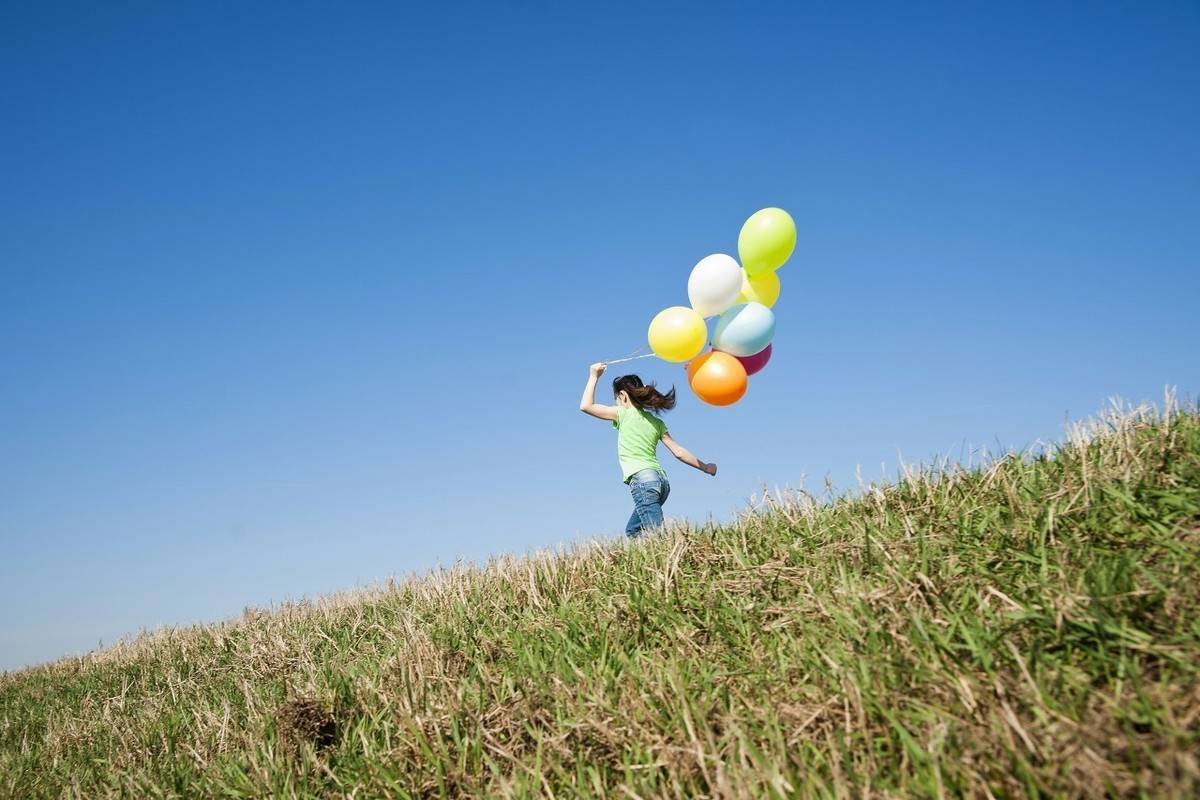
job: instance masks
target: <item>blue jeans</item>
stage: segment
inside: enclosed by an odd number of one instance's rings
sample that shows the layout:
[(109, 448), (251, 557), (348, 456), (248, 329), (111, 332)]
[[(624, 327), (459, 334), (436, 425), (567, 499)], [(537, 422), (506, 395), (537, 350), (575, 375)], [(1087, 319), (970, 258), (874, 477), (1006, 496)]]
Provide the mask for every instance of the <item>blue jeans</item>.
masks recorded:
[(626, 535), (632, 538), (638, 536), (646, 529), (661, 526), (663, 522), (662, 507), (670, 493), (670, 485), (664, 472), (652, 469), (644, 469), (632, 475), (628, 482), (634, 502), (634, 510), (626, 527)]

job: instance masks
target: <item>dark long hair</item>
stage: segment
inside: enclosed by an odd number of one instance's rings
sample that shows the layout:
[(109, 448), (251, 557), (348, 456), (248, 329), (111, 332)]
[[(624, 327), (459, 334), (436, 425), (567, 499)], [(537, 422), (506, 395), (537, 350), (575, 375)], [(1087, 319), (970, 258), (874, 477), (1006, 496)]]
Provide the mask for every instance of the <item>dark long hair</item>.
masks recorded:
[(639, 409), (651, 411), (656, 414), (672, 409), (676, 402), (675, 390), (673, 386), (666, 394), (660, 392), (652, 382), (647, 386), (637, 374), (618, 376), (613, 382), (613, 389), (614, 397), (622, 391), (627, 393), (633, 405)]

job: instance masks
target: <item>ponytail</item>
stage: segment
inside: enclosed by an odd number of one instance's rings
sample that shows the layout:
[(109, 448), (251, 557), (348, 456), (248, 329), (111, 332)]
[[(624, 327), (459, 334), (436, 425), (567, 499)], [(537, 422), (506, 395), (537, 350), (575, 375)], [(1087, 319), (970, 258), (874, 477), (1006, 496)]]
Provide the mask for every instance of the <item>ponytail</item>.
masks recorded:
[(672, 409), (677, 401), (674, 386), (665, 394), (657, 389), (654, 383), (644, 384), (639, 375), (625, 375), (614, 379), (613, 384), (614, 397), (622, 391), (626, 392), (632, 404), (640, 410), (648, 410), (656, 414)]

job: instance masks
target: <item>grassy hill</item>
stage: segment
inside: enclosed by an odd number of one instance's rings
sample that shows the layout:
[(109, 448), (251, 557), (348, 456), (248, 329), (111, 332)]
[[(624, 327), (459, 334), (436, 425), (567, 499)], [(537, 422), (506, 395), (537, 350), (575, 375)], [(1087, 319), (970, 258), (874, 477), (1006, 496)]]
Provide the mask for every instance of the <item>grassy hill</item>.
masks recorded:
[(95, 796), (394, 796), (697, 797), (1134, 795), (1196, 797), (1200, 782), (1200, 418), (1191, 406), (1184, 411), (1115, 413), (1071, 432), (1065, 444), (1042, 455), (1006, 456), (973, 471), (952, 467), (915, 471), (897, 483), (826, 502), (801, 494), (772, 498), (731, 526), (678, 527), (638, 542), (605, 544), (442, 572), (428, 578), (261, 612), (219, 625), (165, 630), (90, 655), (0, 676), (0, 794), (17, 797)]

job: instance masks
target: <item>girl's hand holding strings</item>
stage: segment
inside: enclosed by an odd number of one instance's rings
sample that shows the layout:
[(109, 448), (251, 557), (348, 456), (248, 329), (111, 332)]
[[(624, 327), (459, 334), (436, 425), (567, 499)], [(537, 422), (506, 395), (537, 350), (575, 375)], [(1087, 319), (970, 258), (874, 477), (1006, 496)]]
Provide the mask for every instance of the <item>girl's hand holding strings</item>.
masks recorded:
[(603, 374), (607, 367), (606, 362), (598, 362), (590, 365), (590, 374), (594, 377), (599, 377)]

